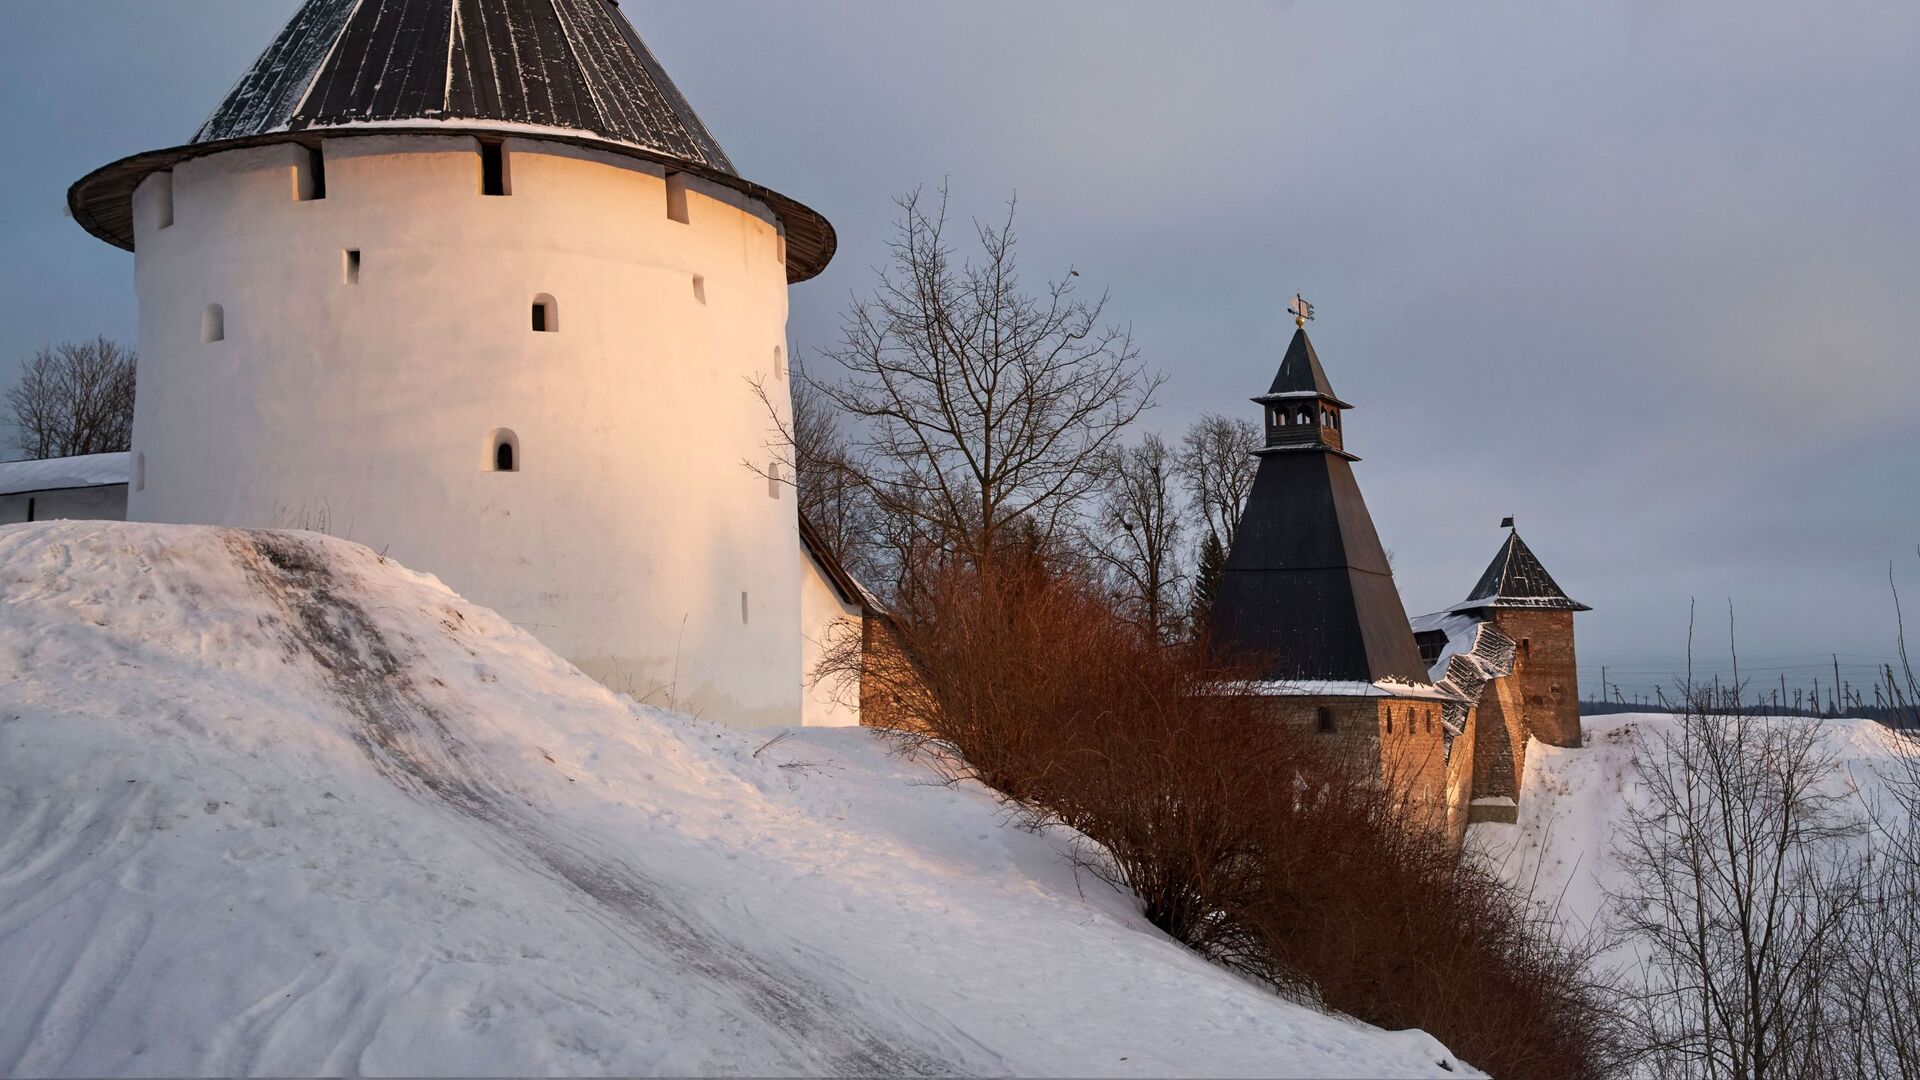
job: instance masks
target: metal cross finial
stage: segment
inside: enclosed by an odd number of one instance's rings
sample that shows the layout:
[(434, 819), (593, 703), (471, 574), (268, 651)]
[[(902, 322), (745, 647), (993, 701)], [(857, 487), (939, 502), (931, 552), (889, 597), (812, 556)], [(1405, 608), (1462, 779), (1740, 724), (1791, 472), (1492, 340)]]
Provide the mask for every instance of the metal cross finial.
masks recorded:
[(1303, 329), (1305, 322), (1314, 319), (1314, 310), (1313, 305), (1307, 302), (1297, 291), (1294, 304), (1289, 307), (1288, 311), (1295, 315), (1296, 326)]

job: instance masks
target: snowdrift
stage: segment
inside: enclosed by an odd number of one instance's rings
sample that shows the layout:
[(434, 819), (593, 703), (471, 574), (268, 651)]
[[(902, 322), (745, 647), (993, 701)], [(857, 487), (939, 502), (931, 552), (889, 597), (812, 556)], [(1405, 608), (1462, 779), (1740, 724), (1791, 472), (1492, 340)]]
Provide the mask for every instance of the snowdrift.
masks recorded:
[(15, 1075), (737, 1073), (1438, 1076), (1468, 1071), (1421, 1032), (1391, 1034), (1284, 1002), (1200, 961), (1139, 920), (1131, 900), (1074, 877), (1056, 839), (1008, 827), (984, 791), (940, 786), (859, 730), (800, 730), (778, 740), (637, 706), (587, 679), (500, 617), (358, 546), (312, 534), (86, 522), (0, 528), (0, 1073)]
[[(1583, 720), (1583, 747), (1571, 750), (1529, 741), (1517, 821), (1513, 824), (1482, 823), (1469, 826), (1468, 847), (1493, 861), (1507, 880), (1554, 910), (1561, 924), (1576, 937), (1600, 926), (1608, 890), (1621, 891), (1629, 885), (1611, 847), (1626, 827), (1630, 808), (1643, 798), (1634, 767), (1635, 748), (1641, 740), (1657, 740), (1680, 721), (1672, 714), (1612, 714)], [(1841, 766), (1836, 782), (1864, 808), (1887, 797), (1880, 778), (1905, 750), (1892, 731), (1867, 719), (1822, 720), (1827, 746)]]

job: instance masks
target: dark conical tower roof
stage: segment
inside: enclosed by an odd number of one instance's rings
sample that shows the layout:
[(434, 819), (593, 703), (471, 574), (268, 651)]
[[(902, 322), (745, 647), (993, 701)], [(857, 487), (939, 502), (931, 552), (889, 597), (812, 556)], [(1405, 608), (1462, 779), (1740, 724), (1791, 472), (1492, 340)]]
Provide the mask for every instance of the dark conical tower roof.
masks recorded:
[(1466, 611), (1493, 608), (1519, 608), (1553, 610), (1586, 611), (1592, 608), (1569, 598), (1553, 579), (1515, 530), (1511, 530), (1505, 543), (1484, 572), (1467, 599), (1449, 610)]
[(1296, 330), (1269, 391), (1256, 401), (1315, 397), (1334, 402), (1344, 408), (1351, 408), (1335, 396), (1315, 350), (1304, 328)]
[(1288, 683), (1330, 682), (1368, 684), (1389, 680), (1423, 686), (1429, 682), (1386, 556), (1340, 440), (1339, 413), (1350, 407), (1335, 398), (1310, 341), (1301, 329), (1295, 333), (1269, 394), (1253, 400), (1267, 404), (1267, 440), (1209, 617), (1214, 646), (1233, 657), (1257, 661), (1265, 678)]
[(733, 164), (618, 9), (604, 0), (307, 0), (200, 129), (193, 143), (216, 142), (287, 131), (365, 123), (469, 121), (559, 128), (615, 143), (623, 143), (734, 176)]
[(818, 274), (832, 257), (836, 242), (831, 226), (813, 210), (739, 177), (733, 163), (612, 0), (306, 0), (187, 144), (123, 159), (80, 180), (68, 194), (74, 218), (92, 233), (121, 247), (133, 247), (131, 192), (144, 177), (186, 159), (224, 149), (291, 141), (317, 147), (320, 139), (367, 133), (487, 133), (588, 146), (696, 175), (764, 201), (778, 214), (787, 233), (790, 281)]

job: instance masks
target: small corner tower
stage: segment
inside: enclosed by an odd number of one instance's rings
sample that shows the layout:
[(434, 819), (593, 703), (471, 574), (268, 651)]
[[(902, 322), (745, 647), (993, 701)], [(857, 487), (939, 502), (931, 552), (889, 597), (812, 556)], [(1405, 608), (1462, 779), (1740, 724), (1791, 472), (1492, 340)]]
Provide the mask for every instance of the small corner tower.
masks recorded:
[(306, 0), (189, 142), (128, 157), (81, 178), (68, 193), (73, 218), (95, 236), (133, 252), (141, 331), (129, 516), (136, 520), (260, 527), (317, 527), (385, 551), (495, 609), (608, 686), (743, 726), (797, 723), (801, 714), (801, 545), (792, 491), (743, 465), (765, 463), (779, 425), (751, 388), (758, 383), (785, 410), (787, 286), (820, 273), (834, 253), (834, 230), (817, 212), (742, 176), (612, 0)]
[(1302, 301), (1297, 305), (1298, 325), (1269, 392), (1253, 399), (1265, 410), (1266, 440), (1211, 613), (1210, 640), (1222, 656), (1252, 664), (1268, 690), (1276, 717), (1324, 731), (1378, 737), (1384, 753), (1405, 756), (1416, 773), (1432, 772), (1436, 791), (1444, 757), (1440, 710), (1447, 697), (1430, 683), (1383, 549), (1350, 465), (1358, 459), (1344, 448), (1342, 412), (1351, 407), (1335, 395), (1303, 325), (1312, 310)]
[(1491, 724), (1503, 724), (1509, 732), (1517, 792), (1526, 736), (1560, 747), (1580, 747), (1581, 737), (1573, 613), (1592, 609), (1568, 597), (1517, 533), (1511, 517), (1502, 522), (1509, 535), (1466, 599), (1449, 610), (1487, 620), (1515, 644), (1511, 691), (1487, 696), (1493, 714), (1483, 705), (1479, 722), (1484, 730)]

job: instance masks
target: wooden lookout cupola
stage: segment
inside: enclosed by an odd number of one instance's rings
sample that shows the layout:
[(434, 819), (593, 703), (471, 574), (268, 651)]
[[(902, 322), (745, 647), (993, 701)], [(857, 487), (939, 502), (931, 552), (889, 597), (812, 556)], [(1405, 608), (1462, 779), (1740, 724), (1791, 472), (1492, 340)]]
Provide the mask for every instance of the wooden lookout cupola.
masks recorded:
[(1334, 395), (1313, 346), (1303, 328), (1297, 328), (1269, 391), (1251, 400), (1265, 408), (1265, 448), (1278, 451), (1316, 449), (1330, 450), (1350, 461), (1359, 459), (1343, 450), (1341, 413), (1353, 407)]

